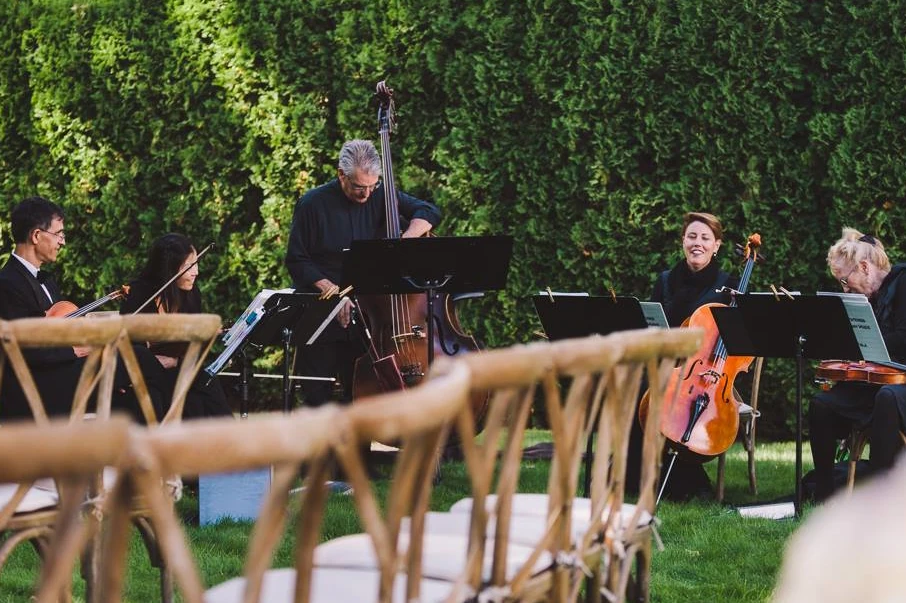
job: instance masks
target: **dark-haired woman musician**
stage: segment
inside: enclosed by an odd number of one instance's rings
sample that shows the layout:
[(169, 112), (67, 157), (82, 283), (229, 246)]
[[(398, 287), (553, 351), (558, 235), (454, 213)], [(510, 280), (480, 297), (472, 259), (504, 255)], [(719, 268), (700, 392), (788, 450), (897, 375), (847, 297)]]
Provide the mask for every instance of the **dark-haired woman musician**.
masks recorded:
[[(710, 303), (730, 303), (730, 293), (718, 292), (724, 287), (731, 289), (738, 287), (739, 279), (720, 269), (719, 262), (714, 261), (721, 246), (723, 237), (723, 228), (719, 219), (711, 213), (690, 212), (684, 215), (681, 233), (681, 241), (684, 257), (672, 268), (660, 273), (655, 283), (651, 300), (662, 303), (670, 328), (679, 327), (700, 306)], [(663, 495), (674, 500), (685, 500), (695, 496), (709, 495), (711, 491), (709, 480), (701, 464), (693, 461), (686, 461), (680, 457), (676, 460)], [(640, 471), (642, 436), (641, 428), (636, 421), (631, 435), (626, 484), (629, 491), (638, 488)]]
[[(129, 284), (129, 294), (121, 304), (120, 314), (133, 314), (175, 275), (186, 271), (151, 300), (141, 311), (145, 313), (201, 313), (201, 296), (195, 281), (198, 275), (197, 253), (189, 238), (176, 232), (160, 236), (152, 244), (147, 261), (138, 278)], [(197, 378), (187, 395), (182, 417), (188, 419), (215, 416), (231, 416), (232, 413), (219, 380), (215, 377), (208, 383), (206, 378)], [(149, 342), (149, 347), (172, 381), (171, 386), (175, 386), (178, 364), (185, 348), (185, 344), (159, 343)]]
[[(906, 415), (906, 386), (880, 386), (866, 383), (844, 381), (836, 384), (830, 390), (821, 392), (812, 400), (809, 410), (809, 436), (816, 477), (815, 497), (820, 502), (833, 492), (833, 469), (837, 438), (846, 437), (853, 426), (870, 428), (871, 447), (870, 462), (872, 471), (890, 469), (901, 446), (900, 434)], [(845, 292), (866, 294), (871, 304), (891, 359), (900, 362), (906, 361), (906, 277), (906, 263), (892, 266), (881, 241), (851, 228), (844, 228), (840, 239), (830, 247), (827, 257), (828, 268)]]

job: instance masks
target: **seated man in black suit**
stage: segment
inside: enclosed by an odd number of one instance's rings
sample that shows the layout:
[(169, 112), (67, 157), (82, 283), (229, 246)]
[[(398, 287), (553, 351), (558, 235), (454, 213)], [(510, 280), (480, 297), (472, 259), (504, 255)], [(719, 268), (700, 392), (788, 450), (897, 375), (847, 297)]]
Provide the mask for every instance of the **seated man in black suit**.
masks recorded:
[[(21, 202), (13, 209), (11, 217), (11, 230), (15, 243), (14, 251), (0, 272), (0, 318), (7, 320), (30, 317), (44, 317), (51, 306), (62, 299), (59, 289), (53, 278), (41, 270), (42, 266), (53, 263), (66, 240), (63, 211), (58, 205), (41, 197), (30, 197)], [(24, 352), (49, 416), (69, 414), (73, 394), (89, 348), (64, 348), (32, 349)], [(7, 367), (0, 392), (0, 419), (19, 418), (31, 418), (31, 412), (17, 380), (11, 370)], [(138, 404), (124, 369), (118, 365), (113, 398), (114, 407), (128, 411), (138, 420), (140, 416)], [(145, 348), (135, 347), (146, 378), (150, 394), (158, 416), (162, 416), (164, 395), (154, 371), (157, 364)]]

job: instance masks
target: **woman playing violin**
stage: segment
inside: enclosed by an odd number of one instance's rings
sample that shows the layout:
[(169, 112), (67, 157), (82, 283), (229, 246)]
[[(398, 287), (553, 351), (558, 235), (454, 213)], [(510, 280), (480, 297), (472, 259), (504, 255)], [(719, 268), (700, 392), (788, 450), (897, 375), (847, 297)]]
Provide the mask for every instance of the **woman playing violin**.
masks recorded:
[[(132, 314), (149, 300), (141, 311), (145, 313), (201, 313), (201, 297), (196, 281), (199, 272), (196, 251), (189, 238), (179, 233), (169, 233), (153, 241), (147, 261), (138, 278), (130, 283), (128, 295), (121, 305), (120, 314)], [(184, 419), (214, 416), (231, 416), (232, 413), (219, 380), (215, 377), (208, 384), (206, 378), (197, 378), (187, 396), (183, 414)], [(156, 344), (150, 341), (148, 346), (175, 386), (178, 364), (185, 348), (184, 344)], [(154, 298), (150, 299), (160, 288), (177, 274), (181, 274)]]
[[(837, 439), (847, 436), (853, 427), (870, 427), (870, 465), (873, 472), (890, 468), (901, 446), (899, 433), (903, 428), (906, 411), (906, 386), (898, 385), (879, 386), (867, 383), (843, 381), (820, 393), (812, 401), (809, 411), (809, 435), (816, 480), (815, 498), (822, 501), (833, 492), (833, 467)], [(906, 264), (891, 265), (882, 243), (872, 235), (864, 235), (853, 228), (843, 228), (842, 236), (828, 251), (827, 261), (830, 271), (846, 293), (860, 293), (868, 297), (878, 321), (881, 332), (892, 359), (899, 362), (906, 360), (906, 278), (902, 278)]]
[[(723, 228), (719, 219), (711, 213), (690, 212), (684, 215), (681, 236), (683, 257), (674, 267), (660, 273), (655, 283), (651, 301), (662, 303), (670, 327), (680, 327), (698, 307), (708, 303), (728, 303), (731, 299), (728, 290), (737, 288), (739, 280), (720, 269), (719, 262), (714, 261), (722, 244)], [(676, 462), (665, 490), (665, 496), (675, 500), (683, 500), (696, 496), (710, 493), (710, 483), (702, 465), (679, 458)], [(640, 468), (642, 435), (640, 426), (636, 423), (631, 434), (630, 449), (626, 481), (627, 487), (637, 487)]]

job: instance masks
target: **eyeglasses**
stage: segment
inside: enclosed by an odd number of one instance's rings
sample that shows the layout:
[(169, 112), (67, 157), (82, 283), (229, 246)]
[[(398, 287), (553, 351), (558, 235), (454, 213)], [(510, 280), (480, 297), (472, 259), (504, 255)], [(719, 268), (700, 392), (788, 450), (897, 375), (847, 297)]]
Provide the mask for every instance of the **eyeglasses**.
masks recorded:
[(49, 231), (44, 229), (38, 228), (37, 230), (47, 233), (55, 237), (60, 241), (65, 242), (66, 238), (65, 231), (62, 229), (56, 232)]
[(851, 275), (859, 268), (859, 263), (856, 263), (854, 266), (845, 277), (838, 279), (841, 286), (845, 288), (849, 286), (848, 280)]
[(383, 181), (379, 180), (375, 184), (371, 185), (359, 185), (352, 182), (350, 178), (346, 176), (346, 180), (349, 187), (354, 191), (358, 193), (367, 192), (369, 193), (372, 192), (381, 186), (382, 182)]

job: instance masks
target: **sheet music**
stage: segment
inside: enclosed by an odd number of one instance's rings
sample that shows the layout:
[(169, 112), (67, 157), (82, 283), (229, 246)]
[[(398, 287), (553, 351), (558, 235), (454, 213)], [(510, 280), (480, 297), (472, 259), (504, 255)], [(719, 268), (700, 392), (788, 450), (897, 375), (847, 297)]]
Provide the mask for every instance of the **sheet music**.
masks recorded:
[(820, 292), (816, 295), (835, 296), (841, 298), (864, 360), (882, 363), (890, 363), (891, 360), (871, 305), (866, 296), (861, 294), (828, 292)]
[(203, 370), (212, 376), (220, 372), (251, 331), (264, 315), (263, 308), (268, 299), (276, 293), (292, 293), (296, 290), (290, 288), (278, 290), (265, 289), (258, 293), (253, 300), (222, 338), (225, 348), (221, 354)]
[(658, 302), (639, 302), (648, 326), (658, 328), (669, 328), (669, 326), (662, 304)]

